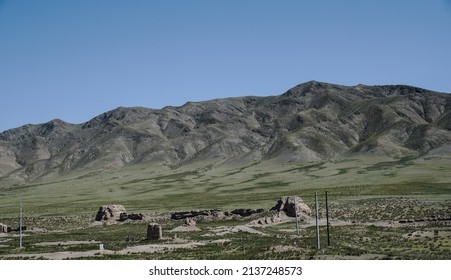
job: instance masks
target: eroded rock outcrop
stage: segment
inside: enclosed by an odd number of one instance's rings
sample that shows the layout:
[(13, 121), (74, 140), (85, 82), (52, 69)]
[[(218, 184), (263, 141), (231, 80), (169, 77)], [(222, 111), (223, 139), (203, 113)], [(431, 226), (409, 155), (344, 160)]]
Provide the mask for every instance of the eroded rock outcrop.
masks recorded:
[(124, 206), (122, 205), (105, 205), (100, 207), (97, 213), (95, 220), (98, 221), (112, 222), (113, 221), (119, 221), (124, 217), (124, 213), (126, 216), (126, 211)]
[(185, 221), (184, 226), (189, 227), (195, 227), (197, 225), (196, 221), (190, 218), (186, 218)]
[(144, 214), (140, 213), (136, 214), (135, 213), (127, 214), (124, 206), (122, 205), (105, 205), (100, 207), (98, 211), (95, 219), (96, 221), (111, 222), (118, 221), (122, 222), (128, 220), (143, 220), (144, 218)]
[(190, 210), (192, 211), (176, 212), (171, 214), (171, 219), (178, 220), (183, 219), (196, 217), (201, 216), (208, 217), (210, 216), (215, 217), (223, 215), (223, 211), (217, 210)]
[(283, 196), (279, 199), (278, 203), (270, 210), (281, 211), (285, 212), (288, 216), (292, 217), (296, 217), (296, 211), (298, 215), (299, 216), (310, 216), (312, 212), (312, 211), (308, 205), (303, 202), (302, 198), (301, 198), (297, 196)]
[(4, 224), (1, 224), (0, 222), (0, 233), (8, 233), (8, 226)]
[(251, 215), (264, 212), (264, 209), (236, 209), (230, 212), (233, 214), (238, 215), (244, 217), (251, 216)]
[(180, 212), (176, 212), (171, 214), (171, 219), (176, 220), (201, 217), (208, 218), (222, 218), (234, 216), (234, 215), (242, 217), (246, 217), (250, 216), (254, 214), (261, 213), (265, 211), (264, 209), (251, 209), (241, 208), (230, 211), (214, 210), (195, 210)]
[(287, 217), (285, 213), (283, 212), (274, 212), (269, 216), (263, 217), (258, 219), (251, 222), (251, 224), (256, 225), (269, 225), (276, 224), (282, 222), (283, 219)]
[(144, 214), (140, 213), (139, 214), (131, 213), (133, 214), (128, 214), (124, 212), (122, 214), (121, 212), (119, 219), (117, 220), (123, 222), (121, 221), (131, 220), (135, 221), (136, 220), (143, 220), (144, 218)]
[(160, 224), (159, 224), (151, 223), (153, 224), (148, 224), (147, 231), (147, 239), (150, 240), (158, 240), (162, 238), (162, 229)]

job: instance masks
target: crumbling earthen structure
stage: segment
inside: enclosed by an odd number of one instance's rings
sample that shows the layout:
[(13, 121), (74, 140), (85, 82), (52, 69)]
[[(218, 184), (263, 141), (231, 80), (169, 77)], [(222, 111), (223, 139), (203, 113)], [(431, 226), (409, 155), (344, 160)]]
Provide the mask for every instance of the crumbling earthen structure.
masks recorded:
[(161, 225), (153, 223), (152, 224), (148, 224), (147, 231), (147, 239), (150, 240), (158, 240), (162, 238), (162, 230)]

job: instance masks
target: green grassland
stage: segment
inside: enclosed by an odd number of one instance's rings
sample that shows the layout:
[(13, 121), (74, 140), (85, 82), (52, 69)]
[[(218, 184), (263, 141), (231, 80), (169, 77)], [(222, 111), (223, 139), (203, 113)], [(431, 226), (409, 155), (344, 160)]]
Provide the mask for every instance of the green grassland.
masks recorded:
[[(178, 239), (188, 242), (203, 242), (202, 246), (169, 250), (154, 253), (100, 254), (83, 258), (106, 259), (331, 259), (451, 259), (451, 222), (438, 220), (400, 225), (399, 220), (451, 216), (451, 159), (445, 157), (431, 160), (413, 157), (393, 159), (375, 156), (337, 159), (331, 162), (302, 164), (271, 161), (256, 162), (252, 164), (188, 165), (181, 168), (172, 168), (162, 165), (136, 165), (114, 172), (102, 174), (75, 174), (61, 177), (55, 181), (9, 185), (0, 185), (0, 222), (14, 227), (18, 226), (19, 200), (24, 203), (24, 225), (35, 230), (26, 232), (23, 249), (18, 249), (18, 234), (11, 234), (0, 236), (0, 258), (39, 258), (38, 254), (65, 251), (85, 251), (96, 250), (101, 242), (107, 250), (118, 251), (133, 246), (152, 244), (169, 244)], [(325, 219), (325, 205), (324, 192), (328, 190), (331, 220), (331, 245), (326, 247), (325, 226), (321, 226), (323, 249), (316, 250), (315, 228), (305, 221), (299, 236), (295, 234), (294, 221), (255, 229), (264, 234), (258, 235), (241, 232), (226, 233), (223, 237), (209, 234), (214, 227), (231, 227), (248, 223), (256, 217), (238, 218), (223, 220), (198, 220), (199, 232), (169, 233), (182, 223), (168, 219), (168, 213), (196, 209), (213, 209), (232, 210), (238, 208), (263, 208), (267, 210), (274, 206), (281, 195), (299, 195), (313, 209), (315, 191), (319, 193), (321, 220)], [(143, 213), (153, 217), (162, 225), (165, 239), (158, 241), (146, 241), (146, 222), (142, 221), (110, 225), (92, 226), (98, 207), (106, 204), (123, 204), (129, 213)], [(94, 243), (64, 245), (66, 241), (97, 241)], [(43, 242), (60, 242), (60, 246), (38, 246)], [(227, 240), (223, 242), (214, 242), (220, 239)]]

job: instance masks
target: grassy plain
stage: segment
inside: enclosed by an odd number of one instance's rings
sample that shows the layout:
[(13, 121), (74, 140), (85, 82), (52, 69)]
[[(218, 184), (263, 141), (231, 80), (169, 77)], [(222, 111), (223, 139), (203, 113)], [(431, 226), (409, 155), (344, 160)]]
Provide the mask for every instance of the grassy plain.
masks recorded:
[[(117, 259), (345, 259), (451, 259), (451, 221), (438, 220), (451, 216), (451, 159), (445, 157), (434, 159), (414, 158), (359, 157), (338, 159), (332, 162), (302, 164), (265, 161), (240, 166), (234, 165), (190, 166), (179, 168), (145, 165), (129, 167), (116, 172), (103, 174), (76, 174), (60, 178), (56, 181), (0, 186), (0, 223), (18, 227), (19, 200), (24, 203), (24, 224), (31, 229), (24, 237), (24, 248), (18, 249), (18, 234), (0, 235), (0, 259), (55, 258), (48, 253), (64, 252), (95, 252), (70, 258)], [(311, 221), (303, 221), (300, 236), (295, 234), (294, 221), (262, 227), (252, 227), (247, 224), (256, 217), (208, 220), (203, 219), (196, 221), (201, 231), (170, 233), (183, 222), (167, 219), (170, 212), (198, 209), (211, 209), (232, 210), (238, 208), (263, 208), (268, 210), (275, 205), (279, 197), (285, 195), (299, 195), (313, 210), (315, 190), (319, 192), (321, 227), (323, 250), (316, 250), (315, 229)], [(147, 222), (141, 221), (120, 224), (92, 226), (98, 207), (107, 204), (123, 204), (129, 213), (144, 213), (162, 224), (165, 239), (158, 241), (145, 241)], [(324, 191), (328, 191), (331, 220), (331, 246), (326, 246)], [(253, 234), (243, 231), (230, 231), (221, 235), (215, 234), (215, 229), (223, 227), (231, 229), (245, 224), (262, 234)], [(133, 247), (159, 245), (164, 249), (153, 251), (126, 250)], [(96, 251), (101, 243), (109, 251), (107, 255)], [(188, 244), (180, 247), (163, 247), (172, 244)], [(400, 224), (399, 220), (410, 220), (414, 222)], [(42, 242), (51, 242), (43, 247)]]

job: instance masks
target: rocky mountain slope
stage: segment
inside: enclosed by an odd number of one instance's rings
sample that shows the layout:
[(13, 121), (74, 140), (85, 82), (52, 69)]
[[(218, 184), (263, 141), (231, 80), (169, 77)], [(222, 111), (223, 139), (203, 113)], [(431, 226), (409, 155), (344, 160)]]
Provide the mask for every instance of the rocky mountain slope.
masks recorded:
[(142, 163), (152, 163), (174, 167), (195, 163), (209, 165), (270, 160), (298, 162), (312, 162), (357, 155), (387, 155), (391, 157), (416, 156), (429, 156), (451, 154), (451, 95), (403, 85), (383, 86), (369, 86), (361, 85), (350, 87), (312, 81), (296, 86), (279, 96), (230, 98), (185, 104), (180, 107), (167, 107), (157, 110), (138, 107), (134, 108), (119, 108), (102, 114), (85, 123), (71, 124), (56, 119), (41, 125), (27, 125), (0, 133), (0, 180), (32, 181), (55, 178), (62, 175), (85, 171), (108, 172), (130, 165)]

